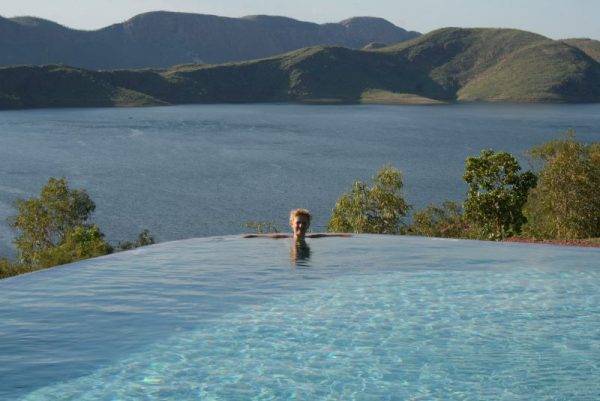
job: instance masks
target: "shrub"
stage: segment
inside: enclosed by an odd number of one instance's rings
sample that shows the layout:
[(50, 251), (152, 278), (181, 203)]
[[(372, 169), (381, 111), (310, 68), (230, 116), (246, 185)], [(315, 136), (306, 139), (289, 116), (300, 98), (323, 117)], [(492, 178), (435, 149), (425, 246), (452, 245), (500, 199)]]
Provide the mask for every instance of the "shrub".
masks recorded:
[(102, 239), (104, 236), (96, 225), (90, 226), (78, 226), (72, 229), (67, 232), (63, 241), (57, 246), (47, 248), (37, 254), (37, 267), (44, 268), (60, 265), (107, 254), (112, 252), (110, 245)]
[(66, 179), (50, 178), (48, 182), (42, 189), (39, 197), (34, 197), (24, 200), (18, 200), (16, 204), (18, 212), (11, 222), (11, 226), (18, 232), (15, 242), (19, 255), (20, 263), (33, 267), (48, 267), (57, 264), (67, 263), (76, 260), (110, 252), (110, 246), (103, 240), (103, 236), (97, 226), (90, 225), (88, 221), (95, 208), (95, 204), (84, 190), (70, 189)]
[(248, 221), (243, 225), (247, 228), (253, 230), (258, 234), (273, 233), (278, 233), (280, 232), (277, 226), (274, 222), (266, 221)]
[(478, 229), (480, 237), (495, 240), (502, 239), (519, 233), (526, 220), (522, 212), (522, 208), (526, 201), (529, 190), (536, 185), (536, 176), (531, 172), (520, 173), (521, 167), (514, 156), (505, 152), (495, 152), (491, 150), (483, 150), (478, 157), (470, 157), (466, 159), (464, 179), (469, 186), (467, 197), (464, 203), (465, 216), (468, 222), (473, 223)]
[(150, 245), (155, 244), (155, 240), (153, 235), (151, 234), (149, 230), (145, 229), (138, 234), (138, 238), (134, 241), (124, 241), (119, 243), (117, 247), (120, 251), (130, 250), (136, 248)]
[(349, 192), (342, 195), (337, 201), (328, 224), (328, 230), (334, 232), (373, 233), (384, 234), (398, 234), (402, 232), (404, 227), (403, 219), (411, 207), (405, 201), (402, 193), (403, 183), (401, 171), (391, 166), (383, 166), (373, 179), (373, 183), (370, 187), (364, 182), (356, 181)]
[[(89, 219), (96, 206), (85, 190), (71, 189), (66, 179), (50, 178), (48, 182), (42, 189), (39, 197), (34, 197), (16, 202), (18, 213), (11, 219), (11, 225), (18, 233), (15, 241), (20, 261), (16, 263), (0, 258), (0, 278), (6, 277), (107, 254), (113, 252), (113, 248), (104, 239), (104, 235), (98, 226), (90, 223)], [(153, 244), (155, 240), (148, 230), (142, 230), (135, 241), (127, 241), (119, 243), (117, 250), (125, 250)]]
[(538, 186), (530, 193), (524, 209), (528, 222), (524, 229), (526, 235), (547, 239), (574, 239), (600, 237), (600, 143), (586, 145), (576, 141), (573, 132), (568, 132), (566, 139), (551, 141), (532, 149), (530, 153), (534, 160), (541, 163)]
[(414, 213), (412, 222), (408, 228), (408, 234), (432, 237), (459, 238), (466, 238), (470, 236), (470, 227), (464, 218), (461, 205), (455, 202), (447, 201), (440, 206), (432, 204), (421, 210)]
[(33, 270), (30, 267), (23, 265), (11, 262), (10, 260), (4, 258), (0, 258), (0, 279), (1, 279), (29, 272)]

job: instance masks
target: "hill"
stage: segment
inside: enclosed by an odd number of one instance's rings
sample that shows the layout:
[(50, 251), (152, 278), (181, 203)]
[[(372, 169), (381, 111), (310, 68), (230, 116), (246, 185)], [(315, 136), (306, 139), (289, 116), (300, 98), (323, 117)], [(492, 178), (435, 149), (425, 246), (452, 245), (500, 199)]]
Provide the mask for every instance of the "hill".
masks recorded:
[(600, 102), (600, 64), (578, 48), (532, 33), (518, 30), (481, 28), (477, 29), (443, 28), (413, 40), (378, 50), (405, 60), (421, 71), (426, 71), (429, 77), (442, 88), (450, 99), (461, 101), (557, 102)]
[(501, 29), (473, 29), (445, 28), (401, 44), (369, 50), (360, 50), (323, 46), (311, 47), (264, 59), (217, 65), (182, 65), (163, 70), (92, 71), (65, 67), (13, 67), (0, 69), (0, 107), (96, 106), (234, 102), (378, 103), (432, 103), (462, 101), (558, 102), (600, 102), (600, 64), (577, 47), (524, 31)]
[(313, 45), (337, 45), (352, 48), (360, 48), (372, 42), (394, 43), (417, 37), (418, 33), (404, 30), (381, 18), (356, 17), (338, 23), (320, 24), (298, 21), (290, 18), (269, 16), (252, 16), (241, 18), (229, 18), (209, 15), (169, 12), (152, 12), (138, 15), (124, 22), (93, 31), (83, 31), (70, 29), (50, 21), (32, 17), (0, 18), (0, 65), (34, 65), (59, 64), (91, 69), (162, 68), (184, 63), (220, 63), (266, 57)]
[(600, 41), (584, 38), (578, 39), (568, 39), (561, 41), (567, 44), (578, 48), (597, 61), (600, 62)]

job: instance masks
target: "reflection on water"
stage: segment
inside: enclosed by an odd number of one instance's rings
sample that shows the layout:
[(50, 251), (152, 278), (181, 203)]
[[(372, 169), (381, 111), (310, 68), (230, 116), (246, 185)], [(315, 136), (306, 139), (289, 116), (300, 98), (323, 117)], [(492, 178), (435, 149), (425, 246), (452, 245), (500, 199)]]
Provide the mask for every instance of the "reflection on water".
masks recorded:
[(299, 266), (309, 266), (311, 251), (310, 247), (304, 239), (299, 241), (292, 241), (290, 252), (290, 258), (292, 265)]

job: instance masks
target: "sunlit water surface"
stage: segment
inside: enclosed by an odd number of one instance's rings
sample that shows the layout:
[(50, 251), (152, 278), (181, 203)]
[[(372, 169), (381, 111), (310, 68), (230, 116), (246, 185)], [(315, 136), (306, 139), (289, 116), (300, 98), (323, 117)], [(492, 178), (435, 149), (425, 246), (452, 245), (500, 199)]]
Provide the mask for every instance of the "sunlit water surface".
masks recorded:
[(11, 253), (12, 234), (4, 219), (15, 213), (13, 201), (36, 194), (50, 176), (67, 177), (73, 186), (87, 189), (97, 205), (96, 220), (111, 242), (133, 238), (146, 227), (161, 241), (244, 232), (244, 222), (251, 220), (274, 221), (282, 230), (286, 225), (286, 216), (291, 208), (306, 207), (313, 211), (315, 227), (322, 229), (337, 198), (357, 179), (369, 179), (383, 164), (390, 163), (404, 171), (407, 198), (416, 208), (448, 199), (462, 200), (465, 190), (462, 180), (465, 158), (487, 147), (512, 152), (524, 160), (524, 152), (532, 146), (560, 136), (561, 132), (573, 127), (583, 141), (600, 140), (600, 104), (580, 105), (490, 105), (412, 106), (317, 106), (257, 104), (251, 105), (198, 105), (152, 108), (127, 108), (0, 111), (0, 256)]
[(346, 239), (337, 238), (313, 240), (296, 261), (288, 240), (242, 239), (235, 237), (199, 239), (168, 243), (0, 281), (0, 400), (111, 400), (476, 400), (598, 400), (600, 389), (600, 250), (399, 237), (360, 236)]

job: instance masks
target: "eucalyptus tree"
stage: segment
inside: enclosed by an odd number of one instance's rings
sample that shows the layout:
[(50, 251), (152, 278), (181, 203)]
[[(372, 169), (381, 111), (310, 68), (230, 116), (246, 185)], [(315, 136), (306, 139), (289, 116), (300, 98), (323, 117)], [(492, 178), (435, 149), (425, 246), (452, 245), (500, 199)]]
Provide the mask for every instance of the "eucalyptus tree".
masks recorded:
[(402, 190), (403, 186), (402, 172), (394, 167), (388, 165), (381, 168), (374, 177), (371, 185), (361, 181), (355, 182), (349, 192), (342, 195), (337, 201), (328, 224), (328, 230), (332, 232), (343, 232), (389, 234), (398, 234), (403, 232), (405, 225), (403, 221), (411, 206), (405, 201)]
[(478, 229), (480, 238), (499, 240), (520, 233), (522, 225), (527, 221), (522, 210), (523, 206), (527, 200), (529, 190), (536, 185), (537, 177), (533, 172), (529, 171), (522, 173), (520, 165), (514, 156), (506, 152), (497, 152), (489, 149), (481, 151), (479, 156), (466, 158), (464, 179), (468, 185), (467, 197), (463, 205), (466, 220), (471, 223)]

